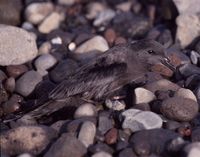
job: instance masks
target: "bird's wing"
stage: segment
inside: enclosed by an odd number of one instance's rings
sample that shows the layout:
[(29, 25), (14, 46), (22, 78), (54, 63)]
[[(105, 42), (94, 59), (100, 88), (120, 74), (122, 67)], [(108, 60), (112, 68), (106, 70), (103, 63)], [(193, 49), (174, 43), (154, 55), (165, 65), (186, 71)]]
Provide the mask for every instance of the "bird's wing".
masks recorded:
[(54, 90), (50, 92), (49, 97), (51, 99), (55, 100), (60, 99), (64, 99), (66, 98), (74, 95), (83, 93), (88, 92), (90, 96), (89, 97), (93, 96), (99, 92), (99, 97), (103, 94), (102, 92), (106, 90), (107, 86), (105, 86), (115, 81), (121, 76), (125, 75), (127, 72), (126, 54), (124, 46), (119, 46), (117, 47), (113, 47), (115, 48), (109, 50), (102, 55), (98, 57), (94, 60), (78, 69), (75, 74), (71, 75), (70, 77), (59, 84)]

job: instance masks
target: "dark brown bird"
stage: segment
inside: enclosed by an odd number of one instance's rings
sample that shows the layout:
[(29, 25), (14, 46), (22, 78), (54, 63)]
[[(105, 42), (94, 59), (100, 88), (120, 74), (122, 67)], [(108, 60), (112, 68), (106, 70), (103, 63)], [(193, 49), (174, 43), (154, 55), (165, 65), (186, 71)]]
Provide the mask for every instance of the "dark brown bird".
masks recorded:
[(93, 100), (97, 101), (106, 99), (115, 91), (145, 75), (150, 69), (149, 68), (156, 63), (167, 63), (167, 58), (165, 58), (163, 46), (157, 42), (152, 40), (140, 40), (140, 41), (119, 45), (112, 48), (100, 55), (81, 67), (77, 69), (77, 71), (71, 75), (66, 79), (56, 86), (48, 95), (48, 99), (45, 103), (42, 99), (37, 101), (38, 104), (42, 104), (38, 108), (26, 114), (38, 118), (44, 115), (48, 115), (66, 106), (70, 105), (70, 99), (78, 96), (88, 100)]

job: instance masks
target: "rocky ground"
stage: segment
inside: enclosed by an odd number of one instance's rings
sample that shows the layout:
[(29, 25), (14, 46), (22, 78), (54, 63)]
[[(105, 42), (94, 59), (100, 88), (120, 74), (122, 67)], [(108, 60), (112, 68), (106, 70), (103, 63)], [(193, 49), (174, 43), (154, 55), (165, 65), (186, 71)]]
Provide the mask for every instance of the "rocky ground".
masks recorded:
[[(34, 157), (38, 156), (51, 157), (159, 157), (200, 157), (200, 39), (200, 0), (70, 0), (0, 0), (0, 122), (0, 144), (2, 157)], [(167, 56), (172, 64), (176, 67), (176, 71), (169, 70), (160, 65), (152, 67), (145, 84), (139, 85), (117, 100), (108, 99), (100, 103), (85, 103), (77, 104), (78, 108), (69, 109), (63, 109), (51, 115), (37, 119), (27, 116), (18, 119), (14, 119), (18, 113), (32, 109), (31, 102), (48, 92), (65, 79), (79, 67), (86, 63), (92, 58), (118, 44), (138, 40), (144, 38), (153, 39), (161, 43), (165, 48)], [(127, 95), (132, 95), (133, 99), (127, 101)], [(30, 102), (25, 105), (21, 102)]]

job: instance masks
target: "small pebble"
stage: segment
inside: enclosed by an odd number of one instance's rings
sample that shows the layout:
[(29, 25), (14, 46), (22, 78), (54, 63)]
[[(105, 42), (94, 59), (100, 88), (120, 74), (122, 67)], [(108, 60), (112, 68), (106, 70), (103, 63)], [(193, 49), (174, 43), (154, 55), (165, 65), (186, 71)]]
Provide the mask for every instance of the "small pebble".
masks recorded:
[(200, 58), (200, 54), (196, 53), (198, 52), (192, 51), (190, 53), (190, 57), (191, 61), (193, 64), (197, 64), (198, 62), (198, 58)]
[(193, 100), (197, 102), (197, 99), (193, 92), (189, 89), (181, 88), (177, 91), (176, 91), (174, 96), (186, 98)]
[(106, 104), (106, 108), (107, 107), (114, 110), (119, 111), (125, 109), (126, 105), (125, 106), (125, 102), (123, 102), (116, 100), (113, 101), (109, 99), (106, 99), (105, 104)]
[(100, 152), (93, 154), (92, 157), (112, 157), (112, 155), (106, 152), (100, 151)]
[(179, 69), (178, 69), (182, 76), (187, 77), (191, 76), (192, 75), (196, 74), (200, 75), (200, 68), (192, 64), (184, 64), (186, 65), (181, 65), (183, 66), (179, 67)]
[(12, 77), (16, 78), (23, 74), (24, 73), (28, 71), (28, 67), (24, 65), (9, 65), (11, 66), (7, 66), (6, 69), (7, 72), (10, 77)]
[(113, 128), (109, 130), (105, 135), (105, 142), (110, 145), (111, 144), (113, 144), (117, 142), (118, 130), (115, 128)]
[(45, 42), (43, 42), (41, 46), (39, 48), (38, 52), (40, 55), (44, 54), (48, 54), (50, 51), (52, 47), (51, 43), (47, 41)]
[(7, 92), (8, 91), (10, 93), (12, 93), (15, 89), (15, 79), (12, 77), (11, 77), (7, 79), (4, 85)]
[(77, 108), (74, 114), (74, 118), (77, 119), (83, 117), (92, 116), (90, 117), (95, 116), (96, 116), (96, 111), (97, 113), (95, 106), (93, 104), (87, 103), (85, 104), (83, 104)]
[(138, 156), (134, 153), (132, 148), (126, 148), (121, 151), (119, 153), (118, 157), (136, 157)]
[(68, 48), (70, 51), (74, 51), (76, 48), (76, 44), (73, 42), (71, 42), (68, 46)]
[(108, 113), (106, 111), (105, 115), (104, 113), (99, 115), (98, 120), (98, 130), (103, 134), (107, 133), (106, 132), (112, 128), (113, 128), (113, 123), (111, 118), (110, 118)]

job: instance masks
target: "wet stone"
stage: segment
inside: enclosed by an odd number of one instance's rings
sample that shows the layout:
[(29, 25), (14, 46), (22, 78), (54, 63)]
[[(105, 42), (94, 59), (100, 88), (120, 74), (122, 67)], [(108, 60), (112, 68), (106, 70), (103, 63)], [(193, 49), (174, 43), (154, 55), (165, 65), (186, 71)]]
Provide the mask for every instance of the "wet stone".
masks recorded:
[(193, 100), (197, 102), (197, 99), (193, 92), (191, 90), (183, 88), (180, 88), (177, 92), (176, 91), (174, 96), (186, 98)]
[(87, 103), (83, 104), (77, 108), (74, 114), (74, 118), (77, 119), (78, 118), (90, 116), (96, 116), (96, 109), (94, 105), (92, 104)]
[(179, 68), (179, 71), (181, 74), (182, 75), (185, 77), (187, 77), (195, 74), (199, 74), (200, 76), (200, 68), (192, 64), (186, 64), (182, 66)]
[(6, 67), (6, 71), (10, 77), (12, 77), (16, 78), (24, 73), (28, 71), (28, 67), (24, 65), (11, 65)]
[(105, 142), (108, 144), (112, 144), (116, 143), (118, 134), (118, 130), (115, 128), (113, 128), (109, 130), (105, 135)]
[(193, 64), (197, 64), (198, 62), (199, 57), (200, 59), (200, 54), (196, 53), (198, 52), (192, 51), (190, 53), (190, 57), (191, 61)]

